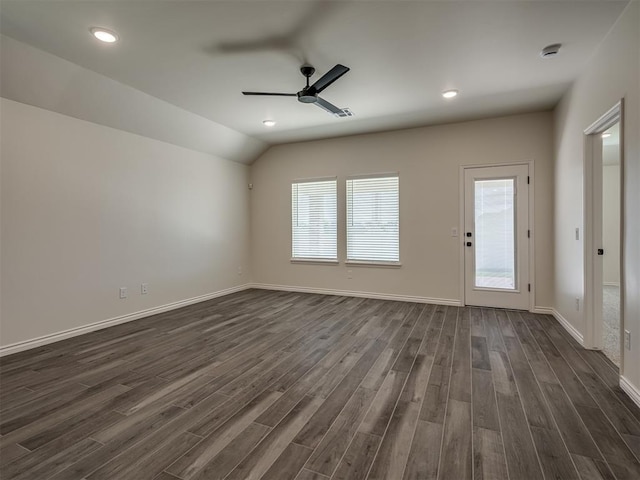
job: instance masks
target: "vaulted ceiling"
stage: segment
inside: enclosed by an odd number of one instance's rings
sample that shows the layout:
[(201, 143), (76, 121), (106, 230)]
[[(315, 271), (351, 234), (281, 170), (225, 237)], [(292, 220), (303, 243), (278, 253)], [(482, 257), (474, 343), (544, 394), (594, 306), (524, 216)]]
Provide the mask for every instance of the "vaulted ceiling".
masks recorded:
[[(81, 95), (97, 85), (96, 74), (113, 82), (112, 87), (102, 87), (108, 103), (116, 106), (118, 96), (132, 95), (131, 89), (145, 95), (135, 112), (123, 113), (87, 100), (70, 105), (67, 98), (49, 102), (45, 107), (100, 123), (103, 116), (107, 125), (146, 135), (144, 123), (159, 125), (148, 135), (182, 145), (206, 151), (207, 125), (215, 126), (220, 138), (238, 137), (233, 142), (248, 151), (235, 160), (248, 161), (267, 145), (433, 124), (553, 108), (618, 18), (628, 1), (366, 1), (146, 1), (46, 1), (2, 0), (0, 33), (81, 67), (85, 73), (64, 74), (75, 79), (74, 89)], [(352, 69), (322, 94), (335, 105), (353, 110), (354, 118), (336, 118), (322, 110), (286, 97), (244, 97), (240, 90), (298, 92), (305, 82), (298, 69), (306, 61), (318, 69), (312, 81), (339, 62)], [(30, 84), (27, 71), (21, 76), (3, 73), (3, 96), (38, 105), (36, 89), (52, 90), (44, 84)], [(88, 33), (91, 26), (109, 27), (121, 37), (116, 44), (101, 44)], [(550, 59), (540, 58), (539, 51), (551, 43), (562, 43), (560, 54)], [(461, 91), (457, 98), (445, 101), (440, 92), (452, 88)], [(23, 54), (5, 57), (15, 68)], [(167, 105), (153, 109), (149, 102), (156, 99)], [(277, 125), (268, 129), (261, 121), (274, 119)], [(183, 125), (169, 128), (183, 114)], [(202, 129), (202, 138), (189, 139)], [(104, 109), (99, 115), (89, 109)]]

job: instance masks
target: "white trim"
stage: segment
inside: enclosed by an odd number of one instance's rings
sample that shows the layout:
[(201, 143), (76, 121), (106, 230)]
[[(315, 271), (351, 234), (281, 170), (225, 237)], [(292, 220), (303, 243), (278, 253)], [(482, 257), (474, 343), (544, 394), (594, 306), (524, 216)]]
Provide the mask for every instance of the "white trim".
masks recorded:
[(527, 183), (528, 203), (529, 210), (528, 215), (528, 248), (529, 256), (528, 277), (528, 282), (530, 286), (529, 295), (529, 310), (535, 309), (536, 290), (535, 259), (535, 237), (536, 233), (535, 222), (535, 162), (531, 158), (528, 162), (528, 179)]
[(399, 177), (399, 171), (393, 172), (388, 172), (365, 174), (345, 176), (345, 181), (357, 179), (365, 179), (384, 178), (388, 178)]
[(581, 333), (567, 320), (555, 309), (551, 309), (553, 317), (558, 321), (561, 325), (580, 345), (584, 347), (584, 341), (583, 334)]
[(631, 383), (628, 379), (623, 376), (620, 376), (620, 380), (619, 384), (621, 388), (631, 399), (639, 408), (640, 406), (640, 390)]
[(359, 260), (347, 260), (344, 264), (349, 266), (364, 267), (379, 267), (394, 268), (398, 268), (402, 267), (402, 263), (398, 261), (399, 262), (391, 261), (381, 261)]
[[(596, 160), (600, 165), (602, 153), (600, 133), (619, 121), (620, 128), (620, 275), (621, 280), (620, 297), (620, 324), (624, 325), (625, 310), (624, 312), (625, 247), (623, 241), (625, 233), (624, 170), (625, 161), (624, 148), (624, 99), (621, 99), (593, 123), (583, 131), (584, 152), (583, 157), (583, 252), (584, 277), (583, 282), (584, 295), (583, 300), (584, 310), (585, 340), (583, 347), (590, 349), (599, 349), (601, 345), (602, 320), (597, 314), (601, 308), (602, 297), (601, 288), (596, 286), (602, 283), (602, 265), (595, 257), (595, 251), (600, 245), (601, 239), (596, 239), (597, 225), (601, 224), (601, 218), (594, 218), (596, 201), (603, 200), (594, 196), (595, 164)], [(623, 328), (620, 328), (620, 337), (621, 365), (620, 371), (624, 371)]]
[(282, 285), (253, 283), (255, 284), (250, 284), (250, 288), (293, 292), (308, 293), (354, 297), (360, 297), (385, 300), (401, 301), (419, 303), (427, 303), (440, 305), (457, 306), (461, 306), (460, 300), (454, 299), (448, 299), (401, 295), (395, 294), (388, 294), (369, 292), (327, 289), (321, 288), (303, 287)]
[(620, 282), (603, 282), (603, 285), (606, 286), (611, 286), (620, 287)]
[(321, 182), (336, 181), (337, 184), (337, 176), (329, 176), (327, 177), (313, 177), (309, 178), (295, 179), (291, 180), (291, 184), (310, 183)]
[(336, 259), (311, 258), (306, 258), (301, 257), (297, 258), (291, 258), (289, 263), (298, 264), (311, 264), (332, 265), (339, 265), (340, 261), (336, 258)]
[(550, 315), (554, 316), (554, 309), (550, 307), (548, 307), (534, 306), (530, 311), (531, 313), (540, 314)]
[(142, 318), (177, 309), (186, 306), (245, 290), (251, 288), (250, 284), (246, 284), (179, 301), (124, 315), (61, 331), (32, 339), (23, 341), (0, 347), (0, 357), (23, 351), (102, 329)]

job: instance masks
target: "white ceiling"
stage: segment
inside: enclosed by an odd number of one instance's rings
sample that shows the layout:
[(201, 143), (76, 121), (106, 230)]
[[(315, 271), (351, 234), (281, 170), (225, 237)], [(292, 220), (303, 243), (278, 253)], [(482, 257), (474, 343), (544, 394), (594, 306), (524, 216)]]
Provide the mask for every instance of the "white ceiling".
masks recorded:
[[(2, 0), (0, 29), (2, 34), (48, 52), (204, 118), (269, 144), (386, 130), (552, 108), (589, 59), (621, 13), (628, 1), (439, 1), (271, 1), (73, 1)], [(298, 69), (305, 60), (316, 67), (318, 77), (339, 62), (352, 69), (321, 95), (340, 107), (349, 107), (356, 115), (352, 118), (335, 118), (315, 106), (298, 103), (294, 97), (243, 97), (240, 90), (299, 91), (305, 82)], [(120, 41), (112, 45), (100, 44), (87, 31), (92, 26), (108, 27), (120, 34)], [(543, 46), (558, 42), (564, 44), (559, 56), (545, 60), (538, 55)], [(461, 91), (457, 99), (444, 100), (439, 92), (452, 87)], [(268, 129), (261, 124), (266, 117), (277, 120), (276, 127)]]

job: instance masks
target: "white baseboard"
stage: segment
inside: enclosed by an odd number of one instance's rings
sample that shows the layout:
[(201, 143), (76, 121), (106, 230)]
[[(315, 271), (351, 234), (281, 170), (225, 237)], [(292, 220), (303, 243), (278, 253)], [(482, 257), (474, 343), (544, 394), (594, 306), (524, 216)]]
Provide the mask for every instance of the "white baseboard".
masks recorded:
[(627, 379), (623, 376), (620, 376), (620, 380), (619, 384), (621, 388), (633, 401), (640, 408), (640, 390), (636, 387)]
[(100, 321), (47, 335), (24, 341), (0, 347), (0, 357), (26, 350), (98, 330), (150, 316), (219, 297), (251, 288), (249, 284), (242, 285), (207, 294), (136, 312)]
[(360, 297), (385, 300), (403, 301), (408, 302), (455, 306), (462, 306), (461, 300), (402, 295), (392, 294), (385, 294), (370, 292), (328, 289), (267, 284), (254, 283), (249, 285), (251, 288), (282, 291), (321, 294), (354, 297)]
[(531, 313), (542, 314), (550, 315), (554, 315), (554, 309), (550, 307), (546, 307), (534, 306), (532, 310), (531, 309)]
[(574, 339), (582, 346), (584, 346), (584, 341), (583, 334), (581, 333), (567, 320), (555, 309), (551, 309), (552, 311), (551, 315), (553, 315), (556, 320), (562, 325), (565, 330), (569, 332)]

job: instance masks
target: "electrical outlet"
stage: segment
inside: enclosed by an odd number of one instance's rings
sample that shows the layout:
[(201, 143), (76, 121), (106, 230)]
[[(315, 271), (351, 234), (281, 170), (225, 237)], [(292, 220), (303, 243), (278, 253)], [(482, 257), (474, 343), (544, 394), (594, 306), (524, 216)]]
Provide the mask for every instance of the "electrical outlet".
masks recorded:
[(120, 299), (124, 299), (127, 298), (127, 288), (125, 287), (120, 287), (119, 292), (119, 297)]
[(237, 272), (238, 270), (238, 275), (242, 275), (243, 273), (243, 271), (242, 266), (239, 266)]
[(576, 306), (576, 310), (579, 311), (580, 309), (580, 298), (576, 297), (575, 302)]
[(454, 227), (452, 228), (451, 229), (451, 237), (458, 237), (458, 228)]
[(141, 286), (141, 294), (144, 295), (148, 294), (148, 284), (146, 283), (142, 283)]
[(631, 336), (630, 331), (626, 330), (624, 332), (624, 345), (626, 350), (631, 350)]
[(353, 278), (352, 271), (353, 270), (347, 270), (347, 277), (348, 279), (352, 279)]

